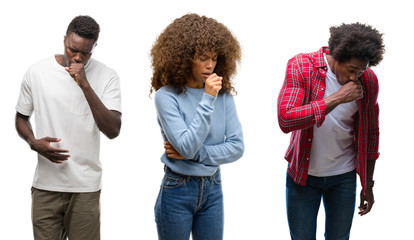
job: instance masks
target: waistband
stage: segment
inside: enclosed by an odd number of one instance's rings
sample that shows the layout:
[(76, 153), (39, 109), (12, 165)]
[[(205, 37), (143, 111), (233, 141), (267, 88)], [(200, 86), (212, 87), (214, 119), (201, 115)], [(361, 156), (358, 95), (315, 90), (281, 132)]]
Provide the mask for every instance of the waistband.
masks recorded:
[(197, 179), (210, 179), (210, 180), (214, 179), (214, 176), (218, 174), (220, 172), (220, 168), (219, 168), (215, 171), (213, 175), (209, 176), (196, 176), (186, 175), (174, 172), (173, 170), (166, 165), (164, 165), (164, 171), (165, 173), (169, 173), (185, 179), (188, 181), (192, 178)]

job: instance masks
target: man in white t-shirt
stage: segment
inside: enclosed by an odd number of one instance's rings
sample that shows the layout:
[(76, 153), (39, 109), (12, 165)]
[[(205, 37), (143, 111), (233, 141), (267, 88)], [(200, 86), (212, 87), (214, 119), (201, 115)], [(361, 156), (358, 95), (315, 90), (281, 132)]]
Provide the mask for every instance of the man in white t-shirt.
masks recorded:
[[(97, 44), (100, 28), (96, 21), (88, 16), (78, 16), (73, 19), (69, 25), (63, 42), (64, 46), (64, 55), (56, 55), (43, 60), (31, 66), (26, 73), (23, 79), (19, 98), (16, 107), (16, 128), (19, 135), (29, 144), (30, 148), (38, 153), (38, 162), (34, 178), (32, 190), (32, 220), (35, 239), (95, 239), (100, 239), (100, 208), (99, 204), (102, 172), (99, 156), (100, 144), (100, 132), (104, 133), (108, 138), (113, 139), (119, 135), (121, 126), (121, 99), (119, 78), (116, 72), (103, 64), (91, 58), (92, 53)], [(33, 132), (29, 118), (34, 111), (36, 122), (36, 137)]]

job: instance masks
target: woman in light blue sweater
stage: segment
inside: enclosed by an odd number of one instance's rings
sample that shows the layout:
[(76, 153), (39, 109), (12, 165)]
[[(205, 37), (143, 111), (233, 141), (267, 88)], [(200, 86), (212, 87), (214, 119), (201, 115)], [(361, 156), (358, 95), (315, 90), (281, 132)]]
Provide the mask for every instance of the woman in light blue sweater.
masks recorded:
[(232, 94), (234, 90), (230, 78), (236, 71), (237, 62), (241, 60), (241, 51), (238, 41), (224, 25), (211, 18), (194, 14), (188, 14), (173, 21), (158, 37), (151, 51), (153, 72), (151, 93), (155, 91), (155, 102), (159, 124), (164, 142), (165, 152), (160, 159), (165, 165), (165, 173), (155, 207), (155, 216), (159, 239), (188, 240), (191, 232), (194, 240), (205, 239), (223, 239), (223, 197), (221, 185), (220, 165), (238, 160), (243, 154), (244, 148), (242, 128), (238, 119)]

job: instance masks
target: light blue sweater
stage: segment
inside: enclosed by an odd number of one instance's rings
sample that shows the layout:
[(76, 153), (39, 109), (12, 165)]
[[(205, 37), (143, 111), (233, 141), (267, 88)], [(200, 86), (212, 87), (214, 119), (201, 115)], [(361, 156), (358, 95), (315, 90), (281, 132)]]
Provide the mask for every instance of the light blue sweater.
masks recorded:
[(229, 163), (238, 160), (243, 154), (244, 148), (242, 128), (238, 118), (233, 97), (229, 94), (219, 94), (217, 98), (204, 93), (204, 89), (187, 88), (186, 93), (177, 94), (175, 89), (171, 87), (162, 87), (155, 93), (155, 102), (159, 124), (161, 128), (162, 137), (165, 141), (169, 141), (172, 145), (186, 160), (181, 160), (170, 158), (164, 153), (160, 160), (175, 172), (181, 174), (195, 176), (212, 176), (221, 164)]

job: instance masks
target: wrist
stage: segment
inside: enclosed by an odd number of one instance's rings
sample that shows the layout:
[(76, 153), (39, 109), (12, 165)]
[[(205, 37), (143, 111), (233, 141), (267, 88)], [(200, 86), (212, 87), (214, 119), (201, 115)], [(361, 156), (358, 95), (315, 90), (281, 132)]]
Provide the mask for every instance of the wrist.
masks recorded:
[(366, 183), (366, 187), (369, 188), (373, 188), (374, 186), (375, 181), (373, 180), (368, 180)]
[(30, 137), (27, 137), (26, 141), (31, 147), (33, 143), (33, 142), (37, 139), (33, 136), (28, 136)]
[(94, 91), (93, 90), (91, 86), (88, 81), (81, 81), (83, 82), (78, 82), (78, 85), (84, 94), (88, 94), (92, 91), (90, 90)]
[(342, 99), (338, 96), (338, 93), (334, 93), (330, 95), (323, 99), (325, 103), (326, 108), (328, 109), (332, 109), (334, 108), (342, 103)]
[(90, 86), (89, 82), (86, 80), (80, 80), (82, 81), (78, 81), (78, 84), (79, 86), (83, 91), (88, 90), (89, 90)]
[(31, 150), (37, 151), (36, 148), (36, 143), (35, 143), (37, 139), (34, 137), (29, 137), (27, 140), (27, 142)]

